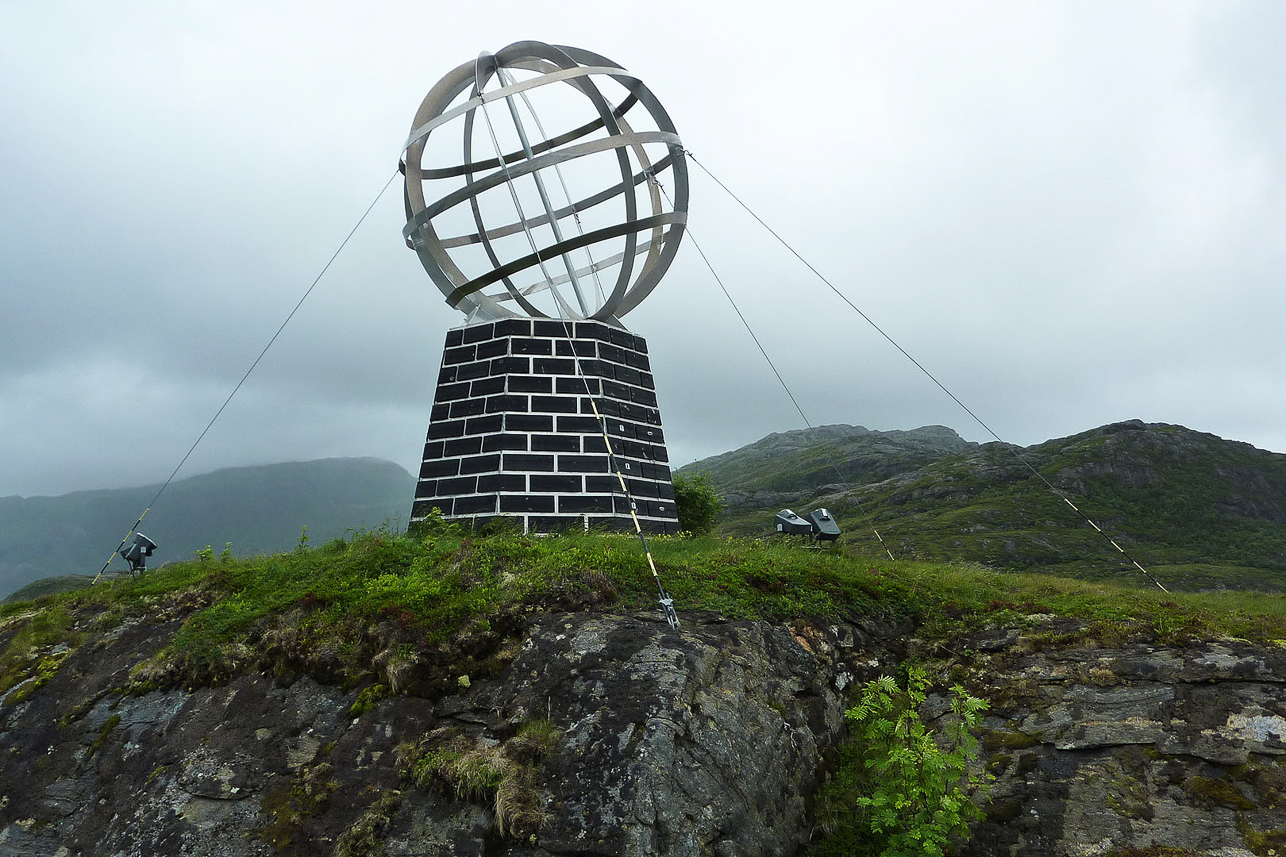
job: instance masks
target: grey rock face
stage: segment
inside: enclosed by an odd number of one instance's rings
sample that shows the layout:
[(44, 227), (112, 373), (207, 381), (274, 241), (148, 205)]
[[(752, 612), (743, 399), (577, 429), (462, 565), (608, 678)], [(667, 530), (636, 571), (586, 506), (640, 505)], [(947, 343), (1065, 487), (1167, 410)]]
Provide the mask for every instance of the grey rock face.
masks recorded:
[(845, 672), (839, 635), (818, 631), (797, 638), (789, 629), (750, 622), (694, 623), (680, 635), (651, 620), (567, 615), (542, 621), (513, 665), (510, 676), (477, 695), (475, 705), (502, 709), (518, 720), (554, 710), (565, 726), (564, 749), (546, 765), (549, 821), (540, 833), (541, 847), (553, 853), (699, 856), (705, 854), (773, 855), (795, 852), (806, 840), (808, 799), (816, 785), (821, 754), (841, 733), (843, 700), (837, 677)]
[(1007, 648), (977, 657), (972, 673), (994, 688), (999, 674), (1006, 682), (982, 740), (990, 749), (988, 765), (998, 776), (987, 820), (979, 825), (965, 854), (1108, 855), (1157, 843), (1193, 854), (1244, 857), (1282, 848), (1286, 777), (1286, 649), (1231, 641), (1211, 641), (1180, 648), (1162, 648), (1142, 642), (1118, 647), (1085, 645), (1047, 651), (1035, 650), (1034, 636), (1018, 633)]
[[(219, 687), (157, 691), (133, 697), (114, 692), (132, 665), (151, 656), (175, 625), (133, 626), (98, 649), (82, 645), (48, 683), (21, 703), (0, 707), (0, 857), (20, 855), (347, 855), (383, 853), (389, 857), (625, 857), (761, 857), (803, 854), (813, 833), (813, 797), (824, 779), (853, 686), (895, 667), (905, 654), (898, 631), (874, 626), (790, 626), (688, 614), (678, 633), (654, 617), (584, 612), (534, 615), (511, 644), (508, 665), (489, 676), (464, 677), (436, 697), (393, 696), (353, 710), (362, 689), (329, 686), (306, 677), (283, 684), (264, 674), (244, 674)], [(983, 763), (999, 779), (963, 855), (1118, 857), (1157, 843), (1207, 857), (1286, 852), (1286, 648), (1225, 639), (1165, 647), (1142, 640), (1103, 642), (1073, 620), (1034, 615), (960, 639), (952, 662), (935, 662), (993, 703), (982, 735)], [(530, 834), (502, 833), (498, 794), (417, 787), (402, 776), (406, 745), (437, 735), (481, 753), (513, 746), (524, 724), (547, 718), (560, 732), (551, 752), (530, 764), (531, 788), (542, 823)], [(944, 697), (930, 697), (921, 715), (932, 722), (949, 710)]]
[[(406, 697), (384, 698), (360, 716), (349, 716), (357, 694), (302, 678), (282, 687), (265, 675), (242, 675), (223, 687), (103, 696), (77, 721), (59, 727), (58, 716), (114, 677), (60, 674), (26, 705), (0, 711), (0, 856), (61, 853), (145, 857), (173, 854), (225, 855), (367, 853), (353, 843), (377, 843), (387, 855), (769, 855), (795, 853), (808, 841), (810, 798), (820, 782), (824, 754), (841, 736), (846, 687), (878, 670), (878, 646), (870, 633), (846, 626), (824, 629), (688, 616), (680, 633), (648, 617), (578, 613), (540, 616), (531, 626), (509, 666), (494, 678), (461, 680), (459, 693), (434, 700)], [(555, 749), (539, 766), (537, 785), (543, 824), (534, 838), (503, 838), (491, 797), (460, 798), (448, 788), (423, 792), (400, 777), (397, 746), (444, 729), (474, 747), (497, 746), (513, 737), (522, 724), (546, 717), (562, 732)]]

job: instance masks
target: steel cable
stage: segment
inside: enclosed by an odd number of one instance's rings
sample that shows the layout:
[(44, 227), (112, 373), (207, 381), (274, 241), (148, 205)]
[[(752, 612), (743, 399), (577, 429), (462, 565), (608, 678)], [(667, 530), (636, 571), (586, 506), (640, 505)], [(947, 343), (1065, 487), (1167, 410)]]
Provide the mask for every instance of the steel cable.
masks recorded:
[(218, 409), (197, 438), (147, 505), (143, 512), (94, 578), (94, 584), (100, 578), (129, 538), (137, 529), (143, 519), (167, 488), (252, 373), (318, 284), (327, 271), (400, 172), (396, 169), (329, 259), (304, 293)]
[[(607, 452), (609, 460), (630, 509), (630, 515), (645, 555), (648, 566), (657, 587), (662, 614), (671, 628), (678, 629), (681, 624), (673, 604), (673, 598), (664, 588), (636, 511), (636, 503), (621, 471), (611, 443), (605, 420), (600, 413), (589, 383), (589, 378), (583, 372), (573, 333), (566, 317), (560, 316), (561, 325), (568, 341), (575, 371), (585, 388), (593, 414), (598, 423)], [(493, 146), (511, 193), (516, 210), (531, 247), (548, 282), (549, 276), (524, 214), (492, 124), (484, 100), (482, 108)], [(557, 293), (551, 282), (550, 290), (557, 298)], [(566, 306), (559, 300), (559, 307)]]
[(766, 222), (689, 151), (684, 152), (712, 180), (833, 292), (948, 396), (991, 436), (1009, 450), (1030, 472), (1110, 543), (1114, 548), (1149, 580), (1165, 593), (1169, 590), (1101, 528), (1082, 510), (1044, 476), (1018, 451), (1016, 446), (1006, 442), (987, 424), (872, 319), (856, 305)]
[[(791, 390), (720, 277), (688, 226), (685, 231), (688, 237), (739, 318), (803, 421), (810, 430), (814, 428)], [(859, 498), (853, 496), (858, 508), (890, 560), (896, 559), (878, 531), (873, 520)], [(836, 464), (832, 460), (831, 465), (840, 483), (844, 482), (843, 476)], [(651, 180), (658, 186), (669, 202), (669, 197), (661, 183), (652, 176)]]

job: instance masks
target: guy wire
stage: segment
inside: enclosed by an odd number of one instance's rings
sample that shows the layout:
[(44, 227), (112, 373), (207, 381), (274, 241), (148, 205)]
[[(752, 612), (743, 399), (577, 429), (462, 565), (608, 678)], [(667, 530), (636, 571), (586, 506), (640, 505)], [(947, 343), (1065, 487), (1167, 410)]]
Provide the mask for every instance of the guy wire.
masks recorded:
[(1020, 462), (1050, 490), (1078, 514), (1149, 580), (1164, 592), (1170, 591), (1095, 523), (1092, 519), (1047, 479), (1018, 451), (1016, 446), (1007, 443), (940, 381), (846, 296), (828, 279), (707, 168), (689, 151), (684, 150), (686, 154), (721, 188), (833, 292), (945, 393), (998, 442), (1005, 446)]
[[(760, 341), (694, 236), (689, 226), (685, 232), (744, 326), (809, 430), (814, 428)], [(890, 560), (896, 559), (878, 531), (873, 520), (866, 510), (860, 499), (854, 496), (860, 512), (867, 522)], [(649, 179), (655, 183), (673, 207), (673, 203), (663, 185), (654, 176)], [(840, 483), (844, 481), (842, 474), (832, 459), (831, 464)]]
[[(606, 427), (606, 422), (600, 413), (589, 385), (589, 380), (582, 370), (575, 340), (566, 318), (560, 315), (560, 320), (569, 345), (575, 371), (583, 384), (594, 415), (598, 423), (608, 455), (609, 461), (630, 509), (630, 515), (643, 549), (648, 566), (658, 590), (659, 600), (663, 614), (671, 628), (678, 629), (680, 625), (678, 616), (673, 606), (673, 598), (664, 588), (649, 547), (636, 513), (636, 503), (620, 470)], [(517, 213), (530, 246), (549, 285), (549, 290), (557, 306), (564, 307), (566, 303), (561, 300), (544, 265), (544, 261), (527, 222), (496, 136), (484, 101), (481, 105), (496, 156), (505, 175)]]
[(567, 319), (561, 318), (561, 323), (568, 340), (569, 346), (577, 374), (584, 386), (591, 409), (598, 424), (608, 455), (610, 465), (616, 476), (622, 492), (629, 505), (630, 515), (643, 548), (648, 565), (657, 587), (663, 614), (672, 628), (679, 629), (679, 618), (673, 606), (673, 598), (664, 588), (638, 517), (636, 503), (622, 473), (607, 430), (605, 418), (599, 412), (594, 394), (589, 386), (589, 379), (582, 370), (580, 358), (576, 351), (576, 342), (571, 332)]
[(171, 483), (180, 470), (277, 339), (318, 284), (329, 268), (375, 206), (399, 173), (396, 169), (325, 264), (308, 288), (223, 402), (197, 438), (156, 493), (91, 583), (96, 583), (114, 559), (117, 553), (136, 530), (146, 515)]

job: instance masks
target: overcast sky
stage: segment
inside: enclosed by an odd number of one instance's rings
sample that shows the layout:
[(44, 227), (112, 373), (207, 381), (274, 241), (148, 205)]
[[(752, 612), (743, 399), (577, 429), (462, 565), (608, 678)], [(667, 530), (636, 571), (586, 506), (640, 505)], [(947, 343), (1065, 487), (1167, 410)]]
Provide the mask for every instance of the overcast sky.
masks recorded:
[[(574, 45), (606, 55), (642, 77), (667, 108), (690, 150), (1008, 441), (1026, 445), (1124, 419), (1170, 422), (1286, 452), (1286, 184), (1286, 4), (1278, 2), (930, 2), (370, 3), (51, 3), (0, 3), (0, 497), (163, 481), (395, 168), (415, 111), (428, 88), (455, 65), (523, 38)], [(179, 475), (282, 460), (374, 455), (417, 468), (446, 328), (461, 323), (401, 239), (402, 195), (394, 184)], [(846, 422), (884, 430), (945, 423), (973, 441), (990, 438), (694, 168), (689, 224), (814, 424)], [(649, 340), (672, 460), (686, 463), (802, 424), (692, 246), (684, 245), (664, 282), (625, 322)]]

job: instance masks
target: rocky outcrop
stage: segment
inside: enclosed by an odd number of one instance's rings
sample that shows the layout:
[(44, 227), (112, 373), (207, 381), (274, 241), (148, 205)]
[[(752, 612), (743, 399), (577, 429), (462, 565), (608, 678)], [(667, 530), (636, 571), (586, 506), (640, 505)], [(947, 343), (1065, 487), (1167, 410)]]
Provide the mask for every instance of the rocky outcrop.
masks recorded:
[(1166, 647), (1153, 642), (1105, 639), (1089, 626), (1038, 614), (1025, 623), (960, 642), (977, 653), (963, 672), (972, 686), (989, 690), (994, 703), (982, 740), (989, 770), (998, 776), (985, 822), (979, 825), (966, 854), (1126, 855), (1156, 843), (1179, 851), (1157, 852), (1244, 857), (1286, 852), (1286, 647), (1233, 640), (1204, 641)]
[[(502, 648), (501, 665), (488, 675), (460, 675), (424, 694), (411, 673), (385, 670), (415, 692), (327, 685), (313, 678), (246, 672), (216, 687), (123, 690), (178, 625), (130, 622), (54, 655), (60, 665), (36, 690), (15, 687), (0, 700), (0, 855), (174, 855), (356, 854), (545, 857), (600, 855), (798, 855), (811, 841), (816, 790), (832, 768), (852, 687), (911, 656), (932, 666), (941, 687), (956, 680), (993, 703), (982, 732), (983, 765), (998, 778), (965, 855), (1267, 855), (1286, 847), (1286, 648), (1228, 639), (1163, 644), (1124, 629), (1035, 614), (947, 642), (904, 641), (905, 630), (866, 624), (790, 625), (689, 614), (677, 632), (653, 616), (584, 612), (532, 614)], [(493, 761), (489, 782), (418, 775), (428, 759)], [(524, 729), (536, 722), (550, 726), (551, 746), (531, 752)], [(921, 716), (944, 717), (945, 698), (931, 696)]]
[(870, 642), (850, 629), (782, 628), (759, 623), (707, 620), (680, 634), (641, 618), (567, 616), (550, 618), (532, 635), (504, 680), (471, 697), (472, 708), (498, 712), (511, 723), (559, 708), (556, 720), (564, 728), (562, 750), (546, 763), (544, 787), (550, 791), (549, 818), (540, 833), (538, 854), (772, 855), (794, 853), (807, 842), (809, 799), (816, 787), (822, 755), (841, 735), (846, 687), (876, 666), (865, 652)]
[[(435, 699), (398, 695), (373, 701), (369, 690), (329, 687), (304, 676), (285, 685), (264, 674), (245, 674), (220, 687), (121, 694), (130, 667), (156, 649), (167, 628), (128, 628), (97, 651), (77, 650), (41, 691), (3, 709), (0, 731), (0, 855), (90, 854), (135, 857), (150, 855), (365, 854), (377, 843), (386, 855), (769, 855), (798, 853), (810, 837), (809, 811), (828, 751), (842, 735), (844, 703), (851, 685), (892, 664), (878, 635), (849, 625), (818, 629), (688, 615), (680, 632), (652, 617), (570, 613), (542, 615), (511, 648), (511, 662), (493, 678), (457, 677), (454, 692)], [(455, 749), (507, 748), (525, 723), (548, 719), (559, 732), (553, 751), (537, 766), (531, 784), (542, 821), (532, 835), (501, 837), (499, 795), (460, 795), (447, 784), (423, 791), (406, 781), (407, 743), (449, 739)]]

